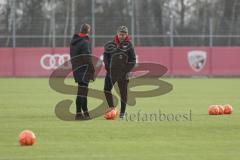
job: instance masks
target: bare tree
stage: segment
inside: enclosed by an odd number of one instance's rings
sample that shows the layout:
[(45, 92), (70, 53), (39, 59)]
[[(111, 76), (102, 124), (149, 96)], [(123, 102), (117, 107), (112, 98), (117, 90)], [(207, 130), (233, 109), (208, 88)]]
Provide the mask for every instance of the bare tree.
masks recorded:
[(186, 0), (182, 0), (180, 1), (181, 5), (181, 12), (180, 10), (181, 17), (180, 15), (181, 19), (181, 28), (183, 28), (185, 23), (184, 24), (185, 16), (185, 6), (184, 1)]

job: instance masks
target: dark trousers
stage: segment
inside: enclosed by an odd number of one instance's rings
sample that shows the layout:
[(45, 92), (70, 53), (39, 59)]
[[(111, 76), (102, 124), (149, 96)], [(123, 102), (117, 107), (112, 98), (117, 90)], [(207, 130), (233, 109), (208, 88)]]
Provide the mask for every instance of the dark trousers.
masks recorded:
[(113, 99), (111, 91), (113, 87), (116, 82), (118, 83), (118, 87), (120, 92), (121, 102), (121, 109), (120, 113), (125, 113), (127, 100), (127, 89), (129, 80), (127, 80), (125, 76), (121, 78), (116, 78), (116, 79), (109, 76), (111, 75), (107, 74), (105, 78), (104, 91), (107, 102), (109, 107), (113, 107), (114, 106), (113, 101)]
[(88, 112), (87, 101), (88, 87), (88, 83), (80, 82), (78, 82), (78, 90), (76, 100), (76, 111), (77, 113), (81, 113), (82, 111), (84, 112)]

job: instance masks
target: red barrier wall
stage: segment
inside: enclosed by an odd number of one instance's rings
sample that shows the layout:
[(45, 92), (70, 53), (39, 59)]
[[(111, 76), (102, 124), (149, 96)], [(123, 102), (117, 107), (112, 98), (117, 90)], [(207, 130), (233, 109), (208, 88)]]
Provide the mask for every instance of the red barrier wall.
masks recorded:
[(46, 76), (50, 75), (51, 71), (52, 70), (47, 70), (42, 68), (40, 64), (41, 57), (45, 55), (46, 54), (52, 54), (52, 50), (49, 48), (27, 48), (18, 48), (16, 49), (15, 50), (15, 76)]
[(14, 68), (15, 70), (14, 60), (15, 58), (13, 56), (14, 51), (13, 49), (1, 48), (0, 49), (0, 76), (10, 76), (14, 75)]
[[(135, 50), (136, 50), (137, 58), (138, 63), (149, 62), (158, 63), (163, 65), (167, 67), (168, 71), (166, 75), (181, 76), (192, 76), (196, 75), (203, 76), (240, 76), (240, 47), (215, 47), (211, 48), (207, 47), (172, 47), (174, 48), (166, 47), (136, 47)], [(63, 62), (69, 59), (69, 48), (14, 48), (16, 49), (8, 48), (0, 48), (0, 76), (49, 76), (53, 70), (57, 67)], [(94, 55), (98, 57), (102, 56), (103, 48), (101, 47), (97, 47), (93, 49)], [(104, 75), (104, 68), (103, 66), (100, 75)]]
[[(210, 73), (210, 57), (209, 59), (210, 53), (210, 49), (208, 48), (195, 48), (197, 49), (191, 48), (187, 48), (183, 47), (185, 48), (173, 48), (172, 51), (172, 74), (175, 75), (184, 75), (188, 76), (193, 75), (209, 75)], [(203, 51), (207, 54), (207, 58), (205, 60), (205, 64), (203, 68), (201, 70), (197, 71), (196, 71), (192, 68), (191, 68), (189, 63), (188, 56), (189, 52), (191, 52), (192, 51)]]
[(236, 47), (237, 48), (229, 48), (219, 47), (217, 48), (212, 48), (212, 73), (215, 75), (240, 75), (240, 48)]

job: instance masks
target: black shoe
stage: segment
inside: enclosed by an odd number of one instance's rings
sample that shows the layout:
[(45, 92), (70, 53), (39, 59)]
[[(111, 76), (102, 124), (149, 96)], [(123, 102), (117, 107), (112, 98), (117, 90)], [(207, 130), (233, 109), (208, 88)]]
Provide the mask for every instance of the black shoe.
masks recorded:
[(84, 119), (87, 120), (91, 119), (91, 118), (88, 112), (84, 112), (83, 115), (84, 113)]
[(125, 113), (120, 113), (119, 117), (120, 119), (124, 119), (125, 115)]
[(77, 113), (75, 116), (75, 120), (84, 120), (84, 117), (82, 113)]

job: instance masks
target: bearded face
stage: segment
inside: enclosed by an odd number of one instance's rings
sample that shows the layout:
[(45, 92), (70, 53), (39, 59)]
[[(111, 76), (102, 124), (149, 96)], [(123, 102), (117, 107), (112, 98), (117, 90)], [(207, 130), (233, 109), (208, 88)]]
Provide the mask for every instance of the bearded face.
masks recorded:
[(124, 40), (125, 40), (128, 35), (127, 33), (123, 32), (118, 32), (117, 36), (118, 34), (118, 38), (121, 44)]

